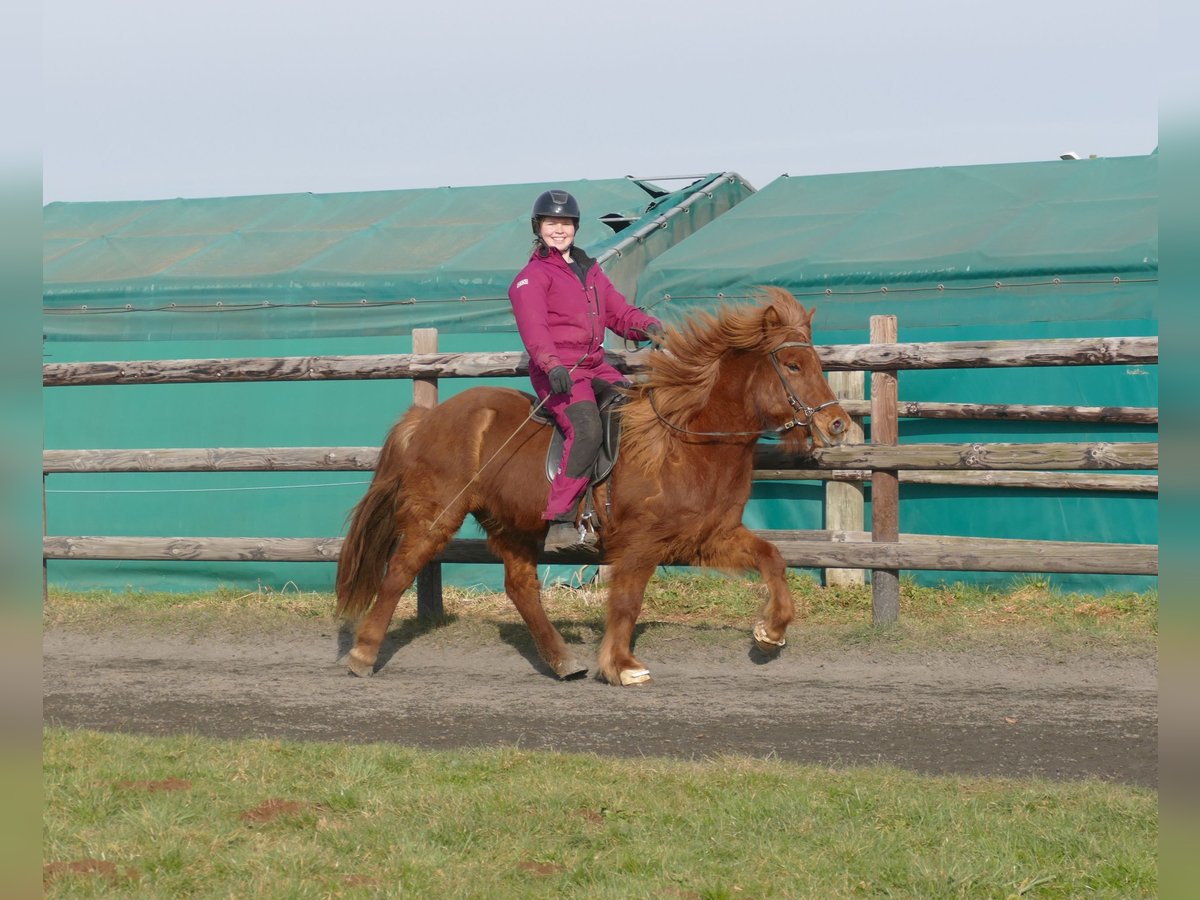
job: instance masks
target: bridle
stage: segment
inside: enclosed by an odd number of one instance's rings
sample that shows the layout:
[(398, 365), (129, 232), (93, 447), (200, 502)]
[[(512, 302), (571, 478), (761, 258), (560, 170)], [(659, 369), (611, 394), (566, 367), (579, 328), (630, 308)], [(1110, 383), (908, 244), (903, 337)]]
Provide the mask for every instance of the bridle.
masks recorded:
[[(795, 427), (807, 427), (813, 424), (815, 415), (822, 410), (839, 402), (836, 398), (814, 407), (809, 406), (794, 394), (785, 378), (776, 355), (779, 350), (792, 347), (813, 347), (812, 342), (785, 342), (769, 353), (770, 359), (787, 397), (789, 404), (793, 411), (792, 421), (774, 430), (780, 433), (785, 432)], [(797, 413), (801, 413), (806, 417), (803, 422), (797, 417)]]
[(691, 436), (710, 437), (745, 436), (758, 435), (766, 433), (785, 433), (793, 428), (814, 426), (814, 417), (822, 410), (839, 402), (836, 398), (814, 407), (808, 405), (795, 394), (787, 382), (777, 357), (779, 350), (795, 347), (813, 348), (812, 342), (793, 341), (782, 343), (768, 354), (793, 412), (791, 421), (770, 430), (719, 432), (700, 432), (680, 427), (670, 422), (661, 415), (655, 403), (652, 389), (648, 388), (646, 392), (652, 410), (659, 421), (674, 431)]

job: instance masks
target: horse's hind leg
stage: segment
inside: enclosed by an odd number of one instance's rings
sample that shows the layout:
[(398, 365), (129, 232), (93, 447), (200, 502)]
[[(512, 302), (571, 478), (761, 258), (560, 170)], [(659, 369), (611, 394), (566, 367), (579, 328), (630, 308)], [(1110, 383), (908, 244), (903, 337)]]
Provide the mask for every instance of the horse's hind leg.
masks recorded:
[[(495, 410), (482, 409), (473, 411), (452, 445), (408, 452), (403, 490), (399, 490), (399, 506), (395, 531), (402, 537), (391, 557), (373, 605), (359, 625), (355, 645), (349, 655), (350, 671), (360, 676), (372, 675), (381, 644), (401, 596), (410, 587), (420, 571), (449, 541), (464, 521), (472, 501), (466, 490), (476, 480), (473, 475), (453, 499), (446, 501), (444, 496), (455, 488), (446, 481), (457, 473), (478, 472), (481, 446), (484, 434), (496, 417)], [(436, 429), (424, 418), (421, 427)]]
[(406, 530), (389, 561), (386, 574), (381, 584), (375, 601), (358, 626), (355, 644), (348, 656), (348, 664), (352, 673), (361, 677), (367, 677), (373, 674), (381, 645), (401, 596), (412, 584), (420, 570), (444, 547), (456, 529), (443, 527), (431, 532), (425, 525), (414, 525)]
[(542, 605), (540, 584), (537, 574), (538, 544), (527, 538), (498, 534), (488, 538), (490, 547), (503, 560), (505, 571), (505, 591), (519, 612), (529, 629), (541, 657), (560, 679), (580, 677), (587, 673), (587, 667), (579, 662), (567, 647), (561, 635), (548, 618)]

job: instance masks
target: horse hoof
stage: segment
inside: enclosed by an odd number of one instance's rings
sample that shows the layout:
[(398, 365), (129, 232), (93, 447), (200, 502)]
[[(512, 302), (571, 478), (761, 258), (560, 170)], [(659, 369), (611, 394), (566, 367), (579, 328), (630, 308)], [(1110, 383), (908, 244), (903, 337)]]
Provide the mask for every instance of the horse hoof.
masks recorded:
[(644, 669), (629, 669), (621, 670), (619, 677), (622, 686), (627, 686), (645, 683), (650, 681), (650, 674), (648, 670)]
[(769, 637), (764, 623), (760, 621), (756, 623), (753, 629), (753, 637), (756, 647), (763, 653), (769, 656), (777, 655), (786, 644), (786, 640), (783, 636), (779, 640), (775, 640)]
[(560, 680), (570, 680), (579, 678), (585, 676), (588, 671), (587, 666), (581, 664), (575, 660), (569, 659), (554, 667), (554, 671)]
[(374, 672), (374, 660), (368, 662), (358, 656), (356, 650), (352, 650), (348, 657), (348, 662), (350, 673), (358, 677), (367, 678), (373, 676)]

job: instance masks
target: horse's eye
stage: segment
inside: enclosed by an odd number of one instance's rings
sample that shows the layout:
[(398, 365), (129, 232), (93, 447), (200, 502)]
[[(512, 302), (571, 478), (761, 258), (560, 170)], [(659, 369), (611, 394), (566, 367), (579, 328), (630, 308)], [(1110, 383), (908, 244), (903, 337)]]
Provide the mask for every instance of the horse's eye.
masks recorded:
[(784, 364), (788, 370), (794, 373), (800, 373), (800, 368), (797, 364), (791, 363)]

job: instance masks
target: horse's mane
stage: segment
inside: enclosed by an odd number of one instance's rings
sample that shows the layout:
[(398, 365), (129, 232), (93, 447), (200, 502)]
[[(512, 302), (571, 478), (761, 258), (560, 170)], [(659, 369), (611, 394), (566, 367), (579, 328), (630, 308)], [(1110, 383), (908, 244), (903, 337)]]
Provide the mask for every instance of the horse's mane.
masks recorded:
[(656, 473), (680, 440), (680, 435), (662, 423), (659, 417), (683, 429), (706, 407), (719, 376), (721, 358), (731, 351), (769, 352), (788, 340), (811, 340), (811, 317), (787, 290), (767, 286), (756, 293), (756, 303), (726, 304), (714, 314), (703, 310), (667, 332), (667, 352), (650, 353), (647, 377), (632, 390), (632, 399), (622, 411), (622, 453), (647, 473)]

